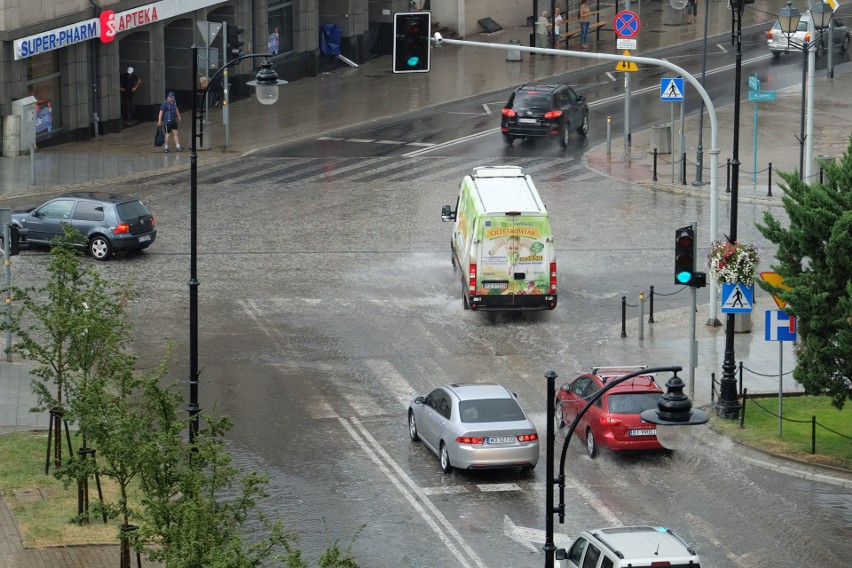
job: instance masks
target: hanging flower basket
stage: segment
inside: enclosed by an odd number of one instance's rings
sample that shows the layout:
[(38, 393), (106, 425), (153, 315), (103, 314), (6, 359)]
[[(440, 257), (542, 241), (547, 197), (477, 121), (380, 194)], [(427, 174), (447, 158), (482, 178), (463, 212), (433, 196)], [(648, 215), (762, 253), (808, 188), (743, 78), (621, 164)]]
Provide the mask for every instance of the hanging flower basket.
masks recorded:
[(732, 243), (726, 240), (712, 242), (707, 256), (709, 272), (712, 280), (720, 291), (723, 283), (741, 283), (752, 286), (757, 274), (757, 267), (759, 260), (758, 249), (753, 245), (738, 242)]

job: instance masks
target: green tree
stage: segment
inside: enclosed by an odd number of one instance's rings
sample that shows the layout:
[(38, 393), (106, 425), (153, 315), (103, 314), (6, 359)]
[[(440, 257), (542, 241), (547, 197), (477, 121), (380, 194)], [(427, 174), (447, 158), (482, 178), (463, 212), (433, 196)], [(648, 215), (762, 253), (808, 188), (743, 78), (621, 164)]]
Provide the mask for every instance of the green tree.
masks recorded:
[(786, 184), (782, 201), (790, 224), (786, 227), (768, 211), (764, 213), (763, 224), (757, 224), (758, 230), (770, 241), (777, 245), (776, 263), (771, 266), (782, 278), (789, 291), (759, 281), (761, 287), (787, 303), (786, 312), (797, 317), (798, 361), (793, 376), (808, 392), (829, 394), (837, 408), (841, 410), (852, 391), (852, 255), (852, 136), (850, 144), (838, 163), (823, 163), (825, 183), (804, 183), (796, 173), (780, 173)]

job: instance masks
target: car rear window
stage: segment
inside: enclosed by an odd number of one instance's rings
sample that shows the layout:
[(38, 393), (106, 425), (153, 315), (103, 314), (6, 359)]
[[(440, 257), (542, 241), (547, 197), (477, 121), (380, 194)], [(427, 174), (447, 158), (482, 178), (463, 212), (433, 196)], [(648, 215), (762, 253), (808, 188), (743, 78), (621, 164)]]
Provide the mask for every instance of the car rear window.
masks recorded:
[(513, 399), (482, 399), (478, 400), (460, 401), (459, 406), (461, 421), (467, 423), (506, 422), (524, 421), (526, 419), (524, 414), (517, 402)]
[(119, 217), (123, 220), (130, 220), (151, 215), (146, 206), (140, 201), (136, 200), (134, 201), (130, 201), (119, 204), (116, 207)]
[(542, 95), (533, 95), (517, 93), (513, 105), (514, 108), (537, 108), (548, 109), (552, 107), (550, 96)]
[(620, 393), (610, 394), (608, 398), (609, 412), (616, 414), (638, 414), (648, 409), (656, 408), (662, 393), (651, 393)]

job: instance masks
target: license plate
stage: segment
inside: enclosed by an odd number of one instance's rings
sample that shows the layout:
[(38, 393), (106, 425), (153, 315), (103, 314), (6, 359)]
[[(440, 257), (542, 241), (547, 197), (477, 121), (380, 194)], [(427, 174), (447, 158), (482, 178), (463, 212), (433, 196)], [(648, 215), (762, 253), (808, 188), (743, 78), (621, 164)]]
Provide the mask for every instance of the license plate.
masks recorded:
[(487, 444), (505, 444), (514, 443), (517, 439), (513, 436), (496, 436), (492, 437), (487, 437), (486, 440)]
[(139, 237), (138, 238), (138, 242), (142, 243), (143, 242), (149, 242), (151, 239), (150, 235), (143, 235)]
[(636, 430), (630, 430), (629, 433), (630, 436), (656, 436), (656, 429), (638, 429)]
[(528, 124), (534, 124), (538, 122), (537, 119), (533, 118), (519, 118), (517, 123)]
[(492, 290), (504, 290), (508, 288), (508, 282), (485, 282), (482, 284), (484, 289)]

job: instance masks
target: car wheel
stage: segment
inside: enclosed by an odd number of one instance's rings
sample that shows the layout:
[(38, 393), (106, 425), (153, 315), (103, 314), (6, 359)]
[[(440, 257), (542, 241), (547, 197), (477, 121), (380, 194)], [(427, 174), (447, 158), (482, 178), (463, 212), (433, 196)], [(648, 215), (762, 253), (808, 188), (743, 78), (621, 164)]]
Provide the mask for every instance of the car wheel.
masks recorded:
[(589, 126), (588, 114), (584, 114), (582, 121), (581, 126), (577, 128), (577, 133), (584, 137), (588, 134)]
[(848, 51), (850, 44), (850, 37), (848, 33), (844, 38), (841, 45), (841, 51), (845, 53), (846, 52)]
[(417, 442), (420, 440), (417, 431), (415, 416), (413, 411), (409, 411), (408, 416), (408, 428), (410, 437), (413, 442)]
[(563, 128), (562, 134), (560, 138), (560, 144), (562, 148), (567, 148), (570, 139), (571, 125), (566, 122)]
[(452, 466), (450, 462), (447, 448), (445, 443), (441, 442), (440, 447), (440, 462), (441, 468), (443, 473), (448, 473), (452, 471)]
[(562, 429), (565, 426), (565, 422), (561, 408), (557, 399), (555, 414), (554, 412), (554, 420), (555, 430), (558, 431)]
[(597, 456), (598, 451), (595, 439), (593, 432), (591, 428), (588, 428), (586, 435), (586, 450), (589, 457), (593, 459)]
[(90, 239), (89, 246), (89, 252), (94, 259), (101, 261), (106, 261), (110, 259), (112, 254), (111, 245), (108, 239), (101, 235), (96, 235)]
[(779, 59), (781, 55), (782, 52), (778, 51), (773, 51), (772, 54), (773, 59)]
[(505, 144), (509, 146), (512, 146), (514, 141), (514, 136), (509, 135), (505, 135), (503, 136)]

